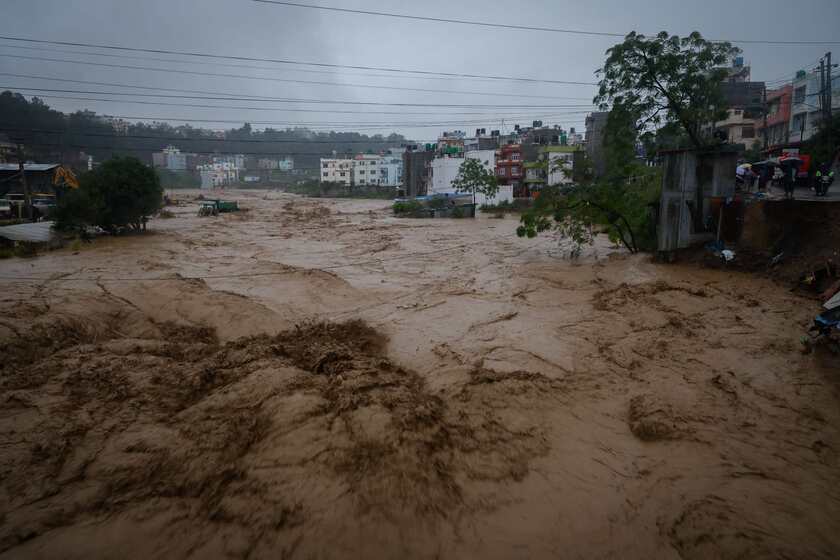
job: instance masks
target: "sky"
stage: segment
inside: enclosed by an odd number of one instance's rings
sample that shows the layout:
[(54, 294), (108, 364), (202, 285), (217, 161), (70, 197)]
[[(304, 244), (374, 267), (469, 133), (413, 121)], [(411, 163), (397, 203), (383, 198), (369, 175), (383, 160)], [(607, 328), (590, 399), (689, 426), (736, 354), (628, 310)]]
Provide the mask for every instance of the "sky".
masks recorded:
[[(529, 125), (533, 120), (581, 129), (596, 88), (592, 85), (547, 83), (401, 74), (377, 71), (203, 58), (36, 44), (0, 38), (0, 89), (38, 88), (81, 91), (90, 93), (20, 91), (26, 95), (36, 94), (52, 107), (67, 112), (83, 109), (141, 120), (195, 119), (190, 124), (216, 129), (234, 128), (249, 121), (255, 129), (301, 125), (317, 130), (353, 130), (371, 134), (396, 132), (418, 141), (434, 140), (442, 130), (512, 129), (515, 124)], [(2, 36), (305, 62), (593, 83), (607, 49), (621, 38), (480, 27), (326, 11), (239, 0), (3, 0)], [(801, 0), (793, 10), (789, 1), (769, 0), (599, 0), (480, 0), (400, 2), (365, 0), (300, 0), (310, 4), (441, 18), (618, 33), (638, 32), (652, 34), (663, 30), (682, 35), (698, 30), (707, 38), (733, 40), (840, 41), (840, 0)], [(831, 45), (786, 45), (740, 44), (745, 60), (752, 68), (752, 80), (779, 83), (801, 69), (811, 69)], [(182, 96), (216, 97), (270, 97), (296, 101), (190, 99)], [(298, 100), (340, 101), (340, 104), (303, 103)], [(144, 96), (125, 96), (106, 92), (139, 93)], [(840, 61), (840, 45), (835, 45), (835, 60)]]

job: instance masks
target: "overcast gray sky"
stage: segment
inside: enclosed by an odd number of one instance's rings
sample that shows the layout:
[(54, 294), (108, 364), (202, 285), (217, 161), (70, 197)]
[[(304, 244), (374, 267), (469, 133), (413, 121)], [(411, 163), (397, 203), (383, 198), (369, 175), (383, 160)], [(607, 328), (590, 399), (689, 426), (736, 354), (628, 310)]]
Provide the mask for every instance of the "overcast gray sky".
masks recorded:
[[(258, 3), (248, 0), (3, 0), (2, 35), (8, 36), (241, 56), (446, 72), (591, 82), (607, 48), (620, 40), (616, 38), (498, 29), (340, 13)], [(30, 44), (0, 39), (0, 73), (256, 96), (372, 102), (515, 106), (507, 108), (462, 108), (295, 104), (280, 104), (267, 101), (217, 101), (178, 99), (134, 98), (146, 102), (189, 103), (237, 106), (213, 109), (128, 103), (122, 96), (119, 102), (58, 99), (43, 93), (46, 103), (65, 112), (85, 108), (104, 114), (141, 117), (277, 122), (273, 125), (254, 124), (254, 128), (282, 127), (281, 123), (311, 123), (313, 129), (352, 127), (362, 132), (401, 133), (417, 140), (433, 139), (443, 129), (499, 128), (540, 118), (548, 124), (583, 127), (584, 114), (595, 90), (592, 86), (389, 75), (381, 72), (200, 59), (185, 57)], [(425, 0), (421, 2), (380, 2), (372, 0), (310, 0), (320, 5), (456, 19), (622, 33), (634, 30), (650, 34), (663, 30), (684, 35), (694, 30), (714, 39), (840, 40), (840, 0), (804, 0), (794, 5), (785, 0), (605, 0), (601, 1), (533, 0)], [(814, 63), (830, 46), (741, 45), (754, 80), (778, 80)], [(160, 92), (2, 75), (0, 84), (4, 89), (18, 87), (146, 93)], [(44, 61), (35, 57), (174, 70), (169, 72)], [(480, 92), (484, 95), (380, 89), (361, 85)], [(272, 78), (268, 79), (187, 74), (180, 71)], [(233, 123), (209, 122), (202, 126), (219, 129), (234, 127)], [(304, 84), (272, 80), (331, 82), (340, 85)], [(194, 61), (190, 63), (161, 62), (163, 58)], [(562, 108), (532, 108), (527, 105), (558, 105)], [(301, 111), (358, 111), (366, 114)], [(66, 96), (95, 97), (91, 95), (53, 93)], [(103, 52), (120, 57), (81, 53)]]

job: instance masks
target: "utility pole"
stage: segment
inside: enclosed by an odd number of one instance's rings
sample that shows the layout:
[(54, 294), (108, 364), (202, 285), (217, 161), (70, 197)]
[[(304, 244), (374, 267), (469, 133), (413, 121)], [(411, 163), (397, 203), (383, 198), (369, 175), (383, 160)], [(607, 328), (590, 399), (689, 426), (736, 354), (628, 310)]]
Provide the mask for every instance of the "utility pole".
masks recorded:
[(826, 91), (825, 95), (826, 101), (825, 108), (826, 106), (826, 115), (829, 121), (832, 119), (832, 102), (833, 98), (832, 85), (832, 65), (831, 61), (832, 55), (830, 51), (825, 54), (827, 60), (826, 67), (827, 74), (826, 81)]
[(23, 145), (22, 139), (16, 139), (17, 149), (17, 154), (19, 166), (19, 171), (21, 178), (24, 194), (24, 204), (26, 211), (26, 216), (30, 221), (32, 218), (32, 213), (31, 198), (25, 172)]
[(767, 88), (765, 83), (763, 90), (763, 125), (764, 147), (764, 151), (766, 152), (769, 146), (768, 131), (768, 116), (767, 93)]
[(820, 58), (820, 82), (821, 86), (820, 93), (820, 105), (821, 117), (825, 122), (826, 114), (825, 94), (826, 90), (825, 69), (825, 58)]

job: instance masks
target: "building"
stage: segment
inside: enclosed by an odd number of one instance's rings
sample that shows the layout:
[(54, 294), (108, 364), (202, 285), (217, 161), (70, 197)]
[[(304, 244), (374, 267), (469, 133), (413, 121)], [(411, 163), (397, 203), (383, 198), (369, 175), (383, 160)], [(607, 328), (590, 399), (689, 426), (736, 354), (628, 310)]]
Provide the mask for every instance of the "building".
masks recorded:
[(122, 118), (108, 116), (103, 117), (111, 126), (115, 134), (121, 136), (127, 136), (129, 132), (130, 123)]
[(529, 195), (527, 188), (523, 188), (524, 184), (524, 176), (522, 150), (522, 145), (518, 144), (507, 144), (500, 147), (496, 152), (495, 173), (500, 186), (508, 186), (512, 187), (514, 197), (519, 198), (527, 198)]
[(246, 156), (242, 154), (232, 154), (228, 155), (216, 155), (212, 157), (212, 163), (229, 163), (234, 167), (241, 170), (246, 168)]
[(468, 137), (464, 138), (464, 151), (467, 152), (478, 150), (493, 150), (498, 148), (498, 135), (488, 135), (486, 129), (476, 129), (476, 135), (472, 137)]
[(0, 163), (12, 163), (17, 162), (17, 147), (15, 143), (11, 142), (7, 135), (3, 134), (0, 134)]
[(789, 84), (781, 88), (767, 91), (766, 96), (766, 119), (760, 124), (759, 135), (769, 149), (782, 146), (789, 142), (790, 120), (793, 86)]
[(380, 185), (382, 172), (381, 167), (383, 160), (382, 156), (369, 154), (360, 154), (354, 157), (353, 163), (352, 184), (360, 186), (376, 186)]
[(425, 146), (419, 145), (408, 145), (402, 155), (402, 182), (404, 190), (404, 195), (410, 198), (427, 194), (427, 187), (429, 179), (430, 166), (435, 154), (433, 145), (430, 144)]
[[(808, 73), (800, 71), (791, 85), (792, 89), (792, 97), (790, 113), (789, 138), (790, 143), (796, 143), (807, 141), (818, 131), (820, 121), (822, 117), (822, 110), (820, 101), (821, 81), (819, 72)], [(832, 76), (831, 99), (832, 109), (840, 109), (840, 75)]]
[[(459, 175), (461, 165), (468, 159), (478, 160), (487, 171), (494, 172), (496, 168), (496, 150), (472, 150), (462, 157), (443, 155), (432, 160), (429, 166), (429, 185), (427, 194), (455, 194), (458, 190), (452, 185)], [(499, 189), (495, 197), (489, 199), (480, 193), (476, 193), (475, 200), (477, 205), (492, 204), (497, 204), (501, 202), (513, 202), (513, 185), (499, 185)]]
[(606, 155), (604, 149), (604, 137), (608, 116), (608, 112), (592, 112), (586, 117), (585, 122), (586, 129), (585, 136), (586, 152), (592, 164), (596, 178), (602, 176), (606, 171)]
[(397, 187), (403, 185), (403, 160), (402, 155), (396, 151), (390, 151), (387, 155), (383, 156), (383, 160), (380, 164), (380, 173), (381, 171), (380, 182), (380, 186)]
[(576, 131), (575, 127), (570, 127), (567, 139), (567, 144), (571, 146), (578, 146), (584, 144), (584, 136)]
[(548, 161), (547, 180), (547, 184), (551, 186), (564, 185), (573, 183), (574, 153), (580, 151), (579, 147), (559, 145), (557, 146), (546, 146), (542, 148), (543, 158)]
[(170, 145), (165, 148), (160, 152), (156, 152), (152, 154), (153, 166), (157, 168), (164, 168), (173, 171), (187, 171), (187, 154), (181, 153), (180, 149)]
[(752, 148), (754, 144), (759, 143), (757, 132), (757, 128), (762, 122), (758, 113), (741, 108), (730, 108), (727, 113), (727, 119), (715, 123), (715, 129), (724, 135), (727, 141), (732, 144), (743, 144), (748, 148)]
[(354, 168), (354, 160), (343, 158), (320, 158), (321, 170), (320, 182), (342, 183), (346, 186), (352, 185)]
[(201, 178), (201, 189), (219, 188), (239, 182), (239, 178), (240, 168), (236, 167), (234, 163), (230, 162), (216, 162), (197, 166), (197, 170)]
[(457, 130), (455, 131), (451, 131), (443, 132), (439, 138), (437, 144), (437, 149), (440, 154), (455, 155), (464, 153), (465, 139), (466, 135), (463, 131)]
[(289, 172), (294, 170), (294, 159), (288, 156), (283, 158), (261, 158), (257, 160), (257, 169), (277, 170)]

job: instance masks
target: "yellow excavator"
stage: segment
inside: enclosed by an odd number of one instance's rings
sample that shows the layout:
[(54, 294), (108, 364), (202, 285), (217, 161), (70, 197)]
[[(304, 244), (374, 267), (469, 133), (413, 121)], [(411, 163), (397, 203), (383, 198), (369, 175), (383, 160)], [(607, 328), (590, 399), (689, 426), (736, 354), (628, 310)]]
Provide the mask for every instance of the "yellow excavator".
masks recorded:
[(79, 188), (79, 182), (72, 170), (68, 167), (62, 166), (58, 166), (55, 170), (52, 182), (55, 187), (62, 188), (70, 188), (75, 189)]

